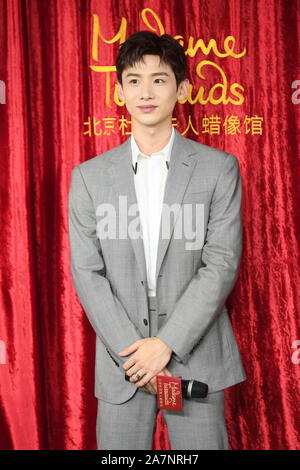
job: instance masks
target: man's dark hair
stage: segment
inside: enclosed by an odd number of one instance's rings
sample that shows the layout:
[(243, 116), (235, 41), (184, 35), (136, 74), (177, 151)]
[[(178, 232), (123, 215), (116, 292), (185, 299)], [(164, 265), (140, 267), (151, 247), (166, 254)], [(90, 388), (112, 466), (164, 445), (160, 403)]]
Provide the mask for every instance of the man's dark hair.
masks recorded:
[(143, 55), (155, 55), (159, 56), (161, 61), (169, 65), (172, 69), (175, 75), (177, 86), (177, 90), (179, 85), (187, 76), (187, 68), (186, 59), (183, 47), (171, 36), (167, 34), (159, 36), (152, 32), (148, 31), (140, 31), (133, 34), (123, 43), (121, 45), (117, 55), (116, 64), (116, 68), (118, 80), (122, 86), (122, 73), (126, 68), (134, 66), (137, 63), (143, 60)]

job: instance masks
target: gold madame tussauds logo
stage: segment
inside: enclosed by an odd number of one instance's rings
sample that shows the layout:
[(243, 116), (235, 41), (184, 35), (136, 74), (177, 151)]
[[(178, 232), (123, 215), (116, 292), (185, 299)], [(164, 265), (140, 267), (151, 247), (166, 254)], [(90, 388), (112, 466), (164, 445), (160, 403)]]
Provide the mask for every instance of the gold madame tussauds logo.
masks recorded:
[[(202, 60), (196, 64), (195, 73), (205, 83), (198, 90), (194, 90), (193, 84), (189, 83), (189, 91), (187, 99), (179, 101), (179, 103), (189, 102), (191, 104), (199, 103), (204, 104), (210, 103), (216, 105), (221, 103), (226, 104), (241, 105), (244, 101), (244, 87), (238, 83), (229, 84), (226, 74), (221, 66), (210, 60)], [(194, 58), (199, 51), (206, 56), (212, 52), (216, 57), (223, 58), (231, 57), (235, 59), (239, 59), (247, 53), (245, 48), (240, 52), (235, 51), (236, 45), (235, 36), (226, 36), (223, 42), (222, 48), (218, 47), (216, 40), (211, 38), (206, 45), (202, 38), (196, 39), (190, 35), (187, 41), (181, 35), (175, 35), (174, 38), (181, 44), (185, 51), (186, 56)], [(122, 16), (120, 27), (118, 31), (112, 39), (106, 39), (102, 34), (98, 15), (93, 13), (92, 59), (96, 62), (101, 62), (100, 53), (101, 42), (107, 44), (112, 44), (117, 42), (121, 44), (126, 41), (127, 19)], [(165, 29), (158, 15), (151, 8), (146, 8), (141, 11), (141, 16), (144, 23), (150, 30), (160, 35), (165, 34)], [(90, 65), (90, 68), (94, 71), (106, 74), (106, 86), (105, 101), (107, 106), (111, 108), (111, 73), (116, 71), (115, 65)], [(217, 71), (220, 77), (220, 82), (216, 83), (208, 89), (207, 80), (211, 71)], [(124, 106), (124, 102), (119, 100), (117, 94), (117, 84), (115, 84), (113, 91), (113, 102), (119, 106)]]

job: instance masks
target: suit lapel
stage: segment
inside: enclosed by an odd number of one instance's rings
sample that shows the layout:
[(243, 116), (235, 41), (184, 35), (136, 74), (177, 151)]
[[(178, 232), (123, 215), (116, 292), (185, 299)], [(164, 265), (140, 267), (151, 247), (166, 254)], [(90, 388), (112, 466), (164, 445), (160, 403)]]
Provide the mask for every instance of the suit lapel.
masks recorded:
[[(175, 137), (170, 158), (169, 169), (165, 187), (159, 237), (156, 268), (156, 281), (158, 276), (162, 263), (172, 236), (177, 219), (180, 211), (176, 212), (175, 218), (174, 216), (169, 217), (168, 209), (174, 204), (178, 204), (181, 206), (184, 194), (195, 167), (197, 161), (189, 157), (195, 152), (188, 140), (181, 136), (181, 134), (175, 129)], [(162, 220), (169, 220), (169, 228), (164, 235), (162, 233)]]
[[(162, 219), (167, 215), (166, 208), (176, 203), (181, 205), (185, 191), (197, 161), (189, 157), (196, 152), (188, 141), (175, 129), (175, 137), (170, 158), (168, 175), (166, 182), (163, 203), (157, 256), (156, 273), (156, 280), (169, 244), (179, 212), (177, 213), (177, 217), (170, 217), (170, 229), (166, 232), (169, 232), (162, 237)], [(108, 170), (111, 177), (112, 183), (117, 196), (127, 196), (127, 209), (137, 202), (132, 165), (131, 143), (129, 138), (122, 145), (117, 148), (115, 153), (111, 157), (112, 164)], [(129, 237), (131, 241), (136, 260), (143, 280), (147, 281), (147, 274), (143, 240), (140, 236), (137, 239), (131, 238), (129, 232)], [(138, 211), (137, 215), (140, 224), (140, 215)]]

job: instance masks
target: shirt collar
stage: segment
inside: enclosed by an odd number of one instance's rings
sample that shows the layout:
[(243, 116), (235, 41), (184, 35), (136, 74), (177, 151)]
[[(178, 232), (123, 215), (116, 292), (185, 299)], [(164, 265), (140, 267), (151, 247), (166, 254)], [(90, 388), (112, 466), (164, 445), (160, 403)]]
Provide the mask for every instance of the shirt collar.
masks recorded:
[[(156, 156), (160, 156), (164, 158), (162, 159), (169, 162), (171, 153), (172, 145), (174, 140), (175, 134), (174, 128), (172, 125), (172, 131), (171, 136), (168, 143), (167, 143), (165, 147), (158, 152), (152, 152), (151, 157), (147, 156), (146, 158), (151, 158)], [(132, 163), (134, 167), (141, 155), (143, 156), (144, 155), (140, 150), (134, 138), (133, 133), (131, 136), (131, 143), (132, 159)]]

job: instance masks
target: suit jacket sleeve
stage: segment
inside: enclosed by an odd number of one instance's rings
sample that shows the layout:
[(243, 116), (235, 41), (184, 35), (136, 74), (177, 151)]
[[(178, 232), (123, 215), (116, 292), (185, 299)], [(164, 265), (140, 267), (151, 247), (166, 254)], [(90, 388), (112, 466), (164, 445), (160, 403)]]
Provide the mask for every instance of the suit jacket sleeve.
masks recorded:
[(105, 278), (105, 267), (101, 251), (100, 242), (96, 235), (96, 218), (92, 200), (86, 186), (79, 167), (75, 167), (72, 172), (71, 183), (69, 194), (69, 231), (71, 255), (71, 271), (73, 280), (78, 296), (90, 322), (93, 328), (118, 363), (127, 361), (128, 357), (122, 357), (117, 355), (120, 351), (134, 342), (142, 338), (141, 334), (129, 318), (122, 305), (112, 292), (109, 281)]
[(170, 317), (158, 332), (156, 336), (169, 345), (177, 357), (183, 362), (188, 361), (189, 355), (205, 334), (223, 308), (225, 301), (233, 287), (237, 277), (242, 247), (241, 199), (242, 192), (241, 180), (237, 158), (233, 155), (227, 154), (224, 160), (215, 188), (212, 198), (205, 242), (202, 251), (202, 259), (203, 265), (192, 278), (186, 289), (176, 304)]

